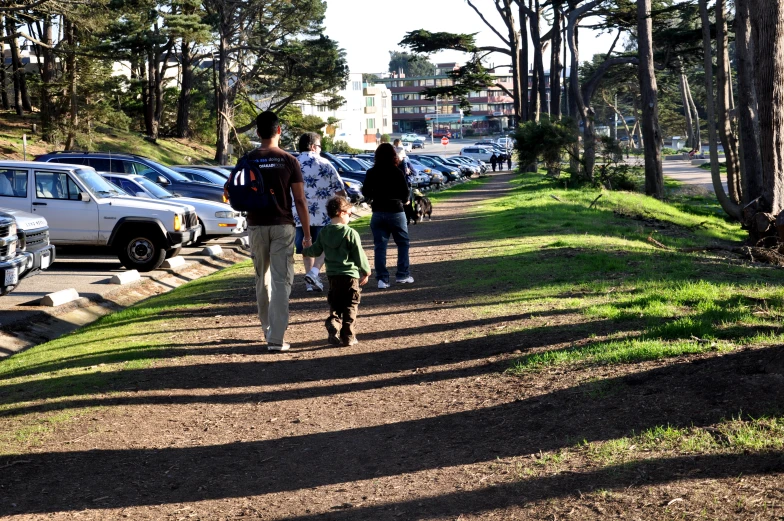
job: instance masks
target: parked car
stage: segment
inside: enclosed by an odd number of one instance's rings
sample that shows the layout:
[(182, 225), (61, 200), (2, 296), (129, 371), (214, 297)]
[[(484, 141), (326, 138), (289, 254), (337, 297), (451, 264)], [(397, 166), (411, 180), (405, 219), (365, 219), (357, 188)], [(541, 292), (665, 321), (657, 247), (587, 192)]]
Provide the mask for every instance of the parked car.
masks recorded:
[(349, 166), (352, 170), (357, 171), (366, 171), (373, 165), (367, 163), (362, 159), (357, 157), (353, 157), (344, 155), (337, 156), (342, 160), (342, 162)]
[[(206, 170), (212, 172), (219, 175), (227, 180), (235, 165), (222, 165), (224, 166), (216, 165), (176, 165), (179, 167), (202, 170)], [(174, 167), (171, 168), (175, 169)]]
[(49, 268), (56, 258), (55, 246), (50, 244), (48, 223), (44, 217), (35, 215), (24, 211), (0, 207), (0, 214), (9, 215), (14, 218), (17, 226), (17, 254), (26, 258), (26, 262), (20, 267), (18, 278), (20, 280), (36, 274)]
[(401, 141), (407, 141), (412, 142), (416, 140), (422, 139), (418, 134), (414, 133), (405, 133), (400, 137)]
[(16, 161), (0, 161), (0, 170), (11, 183), (14, 195), (0, 195), (0, 206), (25, 211), (44, 218), (48, 223), (51, 243), (55, 245), (92, 246), (104, 246), (112, 249), (126, 268), (148, 271), (158, 268), (167, 256), (175, 254), (182, 245), (190, 244), (198, 238), (200, 227), (195, 209), (189, 205), (174, 206), (165, 202), (125, 197), (92, 168), (83, 165)]
[(505, 150), (508, 150), (514, 147), (514, 142), (513, 138), (509, 137), (501, 137), (497, 139), (495, 143)]
[(227, 182), (230, 171), (226, 173), (225, 176), (210, 170), (200, 169), (193, 167), (186, 167), (176, 166), (171, 169), (192, 181), (207, 183), (222, 186)]
[(475, 146), (471, 146), (463, 147), (460, 152), (460, 156), (470, 157), (482, 161), (489, 162), (494, 152), (493, 149), (488, 146)]
[(322, 151), (320, 155), (330, 161), (336, 169), (341, 178), (344, 176), (354, 179), (364, 184), (366, 174), (366, 170), (356, 170), (351, 167), (336, 155), (331, 153)]
[(425, 147), (425, 142), (424, 138), (419, 138), (412, 140), (408, 141), (404, 141), (404, 143), (410, 143), (411, 149), (424, 149)]
[(192, 181), (186, 177), (163, 165), (145, 157), (129, 154), (122, 154), (99, 152), (66, 151), (64, 152), (54, 152), (37, 157), (36, 161), (77, 165), (87, 165), (97, 171), (142, 175), (154, 182), (173, 192), (184, 196), (221, 202), (226, 202), (223, 190), (223, 183), (219, 184)]
[(24, 257), (17, 254), (17, 246), (18, 242), (17, 231), (17, 226), (15, 220), (12, 216), (5, 214), (0, 214), (0, 270), (2, 274), (0, 281), (0, 295), (4, 295), (11, 291), (19, 282), (19, 274), (28, 260)]
[(443, 164), (439, 157), (438, 161), (436, 156), (415, 155), (417, 156), (409, 156), (414, 158), (422, 164), (431, 168), (439, 172), (444, 176), (445, 182), (449, 182), (457, 180), (460, 176), (460, 170), (453, 166)]
[(475, 166), (479, 169), (479, 174), (487, 172), (487, 166), (485, 162), (468, 156), (452, 156), (452, 158), (462, 161), (467, 164)]
[(470, 177), (474, 172), (474, 167), (471, 167), (459, 161), (453, 159), (447, 158), (443, 158), (444, 164), (454, 167), (458, 169), (461, 176), (466, 177)]
[(364, 197), (361, 192), (362, 188), (362, 183), (357, 180), (351, 178), (345, 177), (341, 177), (344, 186), (344, 190), (349, 201), (355, 204), (361, 203), (364, 199)]
[(228, 236), (238, 236), (247, 230), (247, 222), (240, 212), (235, 211), (227, 204), (200, 199), (177, 196), (142, 176), (125, 174), (101, 173), (102, 177), (121, 189), (131, 197), (140, 197), (165, 201), (173, 205), (192, 206), (197, 214), (200, 227), (199, 241)]
[(414, 168), (419, 172), (421, 172), (429, 176), (431, 186), (439, 186), (445, 182), (445, 178), (440, 171), (434, 169), (422, 163), (415, 158), (415, 156), (409, 156), (409, 161)]
[(481, 173), (480, 167), (477, 165), (469, 162), (468, 159), (460, 156), (447, 157), (445, 161), (460, 165), (465, 168), (468, 172), (467, 177), (475, 174), (477, 175)]

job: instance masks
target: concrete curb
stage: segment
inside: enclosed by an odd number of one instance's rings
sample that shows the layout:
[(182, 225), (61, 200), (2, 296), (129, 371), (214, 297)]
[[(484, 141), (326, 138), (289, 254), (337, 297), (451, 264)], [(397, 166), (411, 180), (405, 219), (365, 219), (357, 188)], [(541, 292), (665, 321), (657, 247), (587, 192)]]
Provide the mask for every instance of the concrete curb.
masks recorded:
[(224, 252), (221, 246), (217, 245), (214, 245), (205, 247), (201, 254), (212, 257), (223, 257)]
[(67, 289), (48, 294), (41, 298), (41, 305), (47, 307), (57, 307), (74, 301), (80, 298), (78, 292), (73, 288), (69, 288)]
[(169, 270), (178, 268), (184, 266), (186, 262), (183, 256), (176, 256), (165, 260), (161, 266), (162, 269), (169, 269)]
[(121, 273), (115, 274), (110, 280), (110, 284), (123, 285), (132, 283), (141, 280), (140, 273), (136, 270), (130, 270)]

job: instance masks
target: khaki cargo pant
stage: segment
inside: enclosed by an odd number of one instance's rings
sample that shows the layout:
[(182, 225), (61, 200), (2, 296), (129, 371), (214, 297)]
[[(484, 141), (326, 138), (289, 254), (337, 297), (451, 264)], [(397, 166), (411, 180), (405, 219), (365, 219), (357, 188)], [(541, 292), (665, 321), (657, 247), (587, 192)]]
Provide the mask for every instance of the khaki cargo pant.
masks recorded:
[(282, 345), (285, 332), (288, 326), (289, 316), (289, 298), (294, 276), (294, 249), (295, 227), (291, 225), (275, 225), (271, 226), (249, 226), (249, 243), (255, 271), (255, 282), (258, 313), (262, 328), (268, 343)]

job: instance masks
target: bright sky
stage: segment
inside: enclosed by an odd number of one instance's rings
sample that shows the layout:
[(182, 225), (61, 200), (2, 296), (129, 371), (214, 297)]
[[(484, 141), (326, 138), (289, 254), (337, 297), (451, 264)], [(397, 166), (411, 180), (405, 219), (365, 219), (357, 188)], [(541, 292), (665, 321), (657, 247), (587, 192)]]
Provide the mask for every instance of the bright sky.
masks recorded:
[[(397, 45), (407, 32), (418, 29), (425, 29), (435, 32), (479, 33), (476, 38), (479, 45), (501, 45), (499, 38), (488, 28), (464, 0), (397, 0), (391, 3), (382, 3), (353, 0), (327, 0), (327, 11), (325, 23), (327, 35), (338, 42), (346, 51), (350, 72), (373, 73), (387, 71), (390, 50), (403, 50)], [(615, 35), (588, 34), (584, 31), (580, 38), (580, 59), (585, 62), (597, 53), (607, 52)], [(491, 0), (476, 0), (475, 3), (501, 34), (505, 34), (505, 28)], [(433, 63), (464, 61), (467, 54), (447, 50), (430, 58)], [(494, 54), (489, 57), (490, 62), (501, 65), (510, 63), (502, 54)], [(550, 29), (543, 27), (543, 33)], [(544, 69), (549, 69), (547, 61)]]

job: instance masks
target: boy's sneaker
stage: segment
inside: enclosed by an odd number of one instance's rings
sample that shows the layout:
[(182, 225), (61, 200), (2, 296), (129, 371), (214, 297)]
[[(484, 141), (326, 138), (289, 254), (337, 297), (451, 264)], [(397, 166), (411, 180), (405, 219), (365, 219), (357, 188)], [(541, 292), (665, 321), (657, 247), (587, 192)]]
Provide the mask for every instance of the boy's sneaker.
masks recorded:
[(389, 283), (382, 280), (379, 280), (378, 283), (378, 288), (381, 289), (386, 289), (390, 287), (390, 285)]
[(346, 337), (341, 337), (342, 344), (345, 348), (346, 347), (352, 346), (358, 344), (358, 341), (355, 336), (350, 338)]
[(414, 283), (414, 281), (413, 277), (409, 275), (409, 276), (406, 277), (402, 279), (398, 278), (396, 278), (396, 283), (403, 284), (409, 283)]
[(284, 342), (283, 344), (272, 344), (268, 343), (267, 347), (268, 351), (288, 351), (290, 348), (290, 344)]
[(333, 345), (338, 346), (342, 345), (342, 340), (338, 337), (337, 333), (329, 333), (328, 340), (329, 343)]
[(313, 286), (309, 283), (306, 282), (305, 285), (306, 292), (313, 292), (314, 290)]
[(306, 282), (312, 285), (315, 290), (319, 291), (323, 291), (323, 285), (320, 279), (318, 271), (314, 269), (312, 269), (305, 274), (305, 278)]

